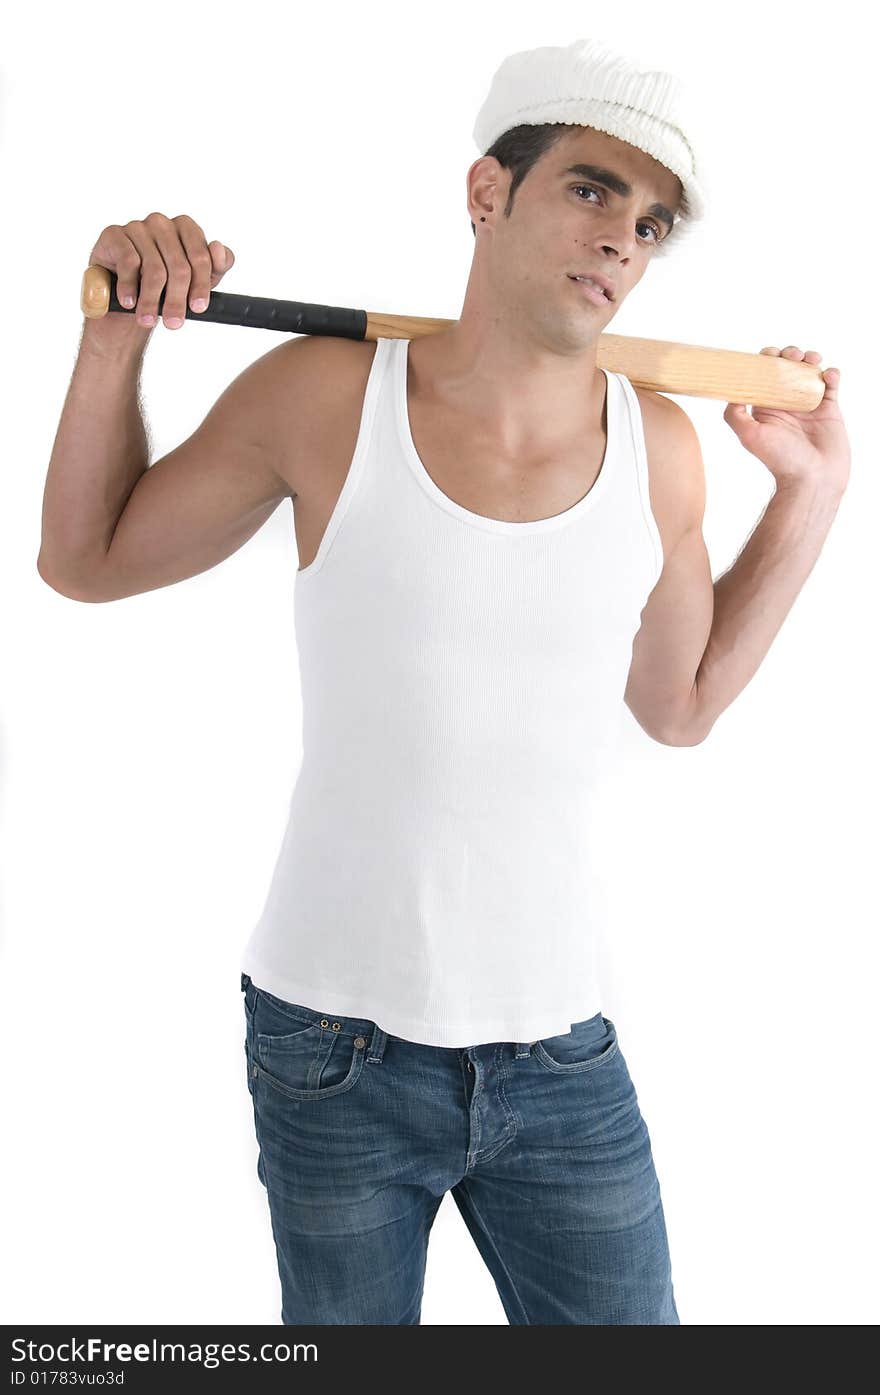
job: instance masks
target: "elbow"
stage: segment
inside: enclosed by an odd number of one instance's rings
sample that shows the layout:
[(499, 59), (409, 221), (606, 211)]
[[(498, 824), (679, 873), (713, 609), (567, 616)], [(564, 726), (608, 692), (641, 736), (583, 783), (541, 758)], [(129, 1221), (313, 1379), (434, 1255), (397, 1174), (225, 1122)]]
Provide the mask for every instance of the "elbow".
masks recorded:
[(701, 744), (709, 734), (712, 723), (701, 708), (696, 681), (686, 701), (678, 706), (673, 713), (668, 713), (666, 722), (661, 728), (660, 740), (665, 744), (673, 746), (695, 746)]
[(666, 728), (658, 738), (665, 745), (681, 747), (697, 746), (706, 740), (711, 730), (711, 724), (699, 723), (692, 717), (690, 721), (685, 722)]
[(698, 732), (693, 728), (686, 729), (677, 727), (671, 727), (659, 728), (655, 726), (648, 727), (644, 722), (640, 722), (641, 727), (652, 740), (660, 745), (677, 747), (699, 745), (706, 737), (709, 732)]
[(55, 576), (47, 567), (41, 556), (37, 558), (36, 568), (39, 576), (44, 583), (59, 594), (66, 594), (60, 582)]
[(680, 732), (673, 734), (668, 734), (661, 739), (662, 743), (668, 746), (683, 747), (690, 747), (698, 745), (705, 741), (708, 735), (708, 731), (698, 732), (691, 731), (689, 732)]
[(38, 557), (36, 565), (38, 574), (45, 583), (58, 594), (68, 599), (83, 602), (98, 602), (106, 598), (90, 591), (85, 587), (73, 584), (63, 579), (49, 569), (41, 557)]

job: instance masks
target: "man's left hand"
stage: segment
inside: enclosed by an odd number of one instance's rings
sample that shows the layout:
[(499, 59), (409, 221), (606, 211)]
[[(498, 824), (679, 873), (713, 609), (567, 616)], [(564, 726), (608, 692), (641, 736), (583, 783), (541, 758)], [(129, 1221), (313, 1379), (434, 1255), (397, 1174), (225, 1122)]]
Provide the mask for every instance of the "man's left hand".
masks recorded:
[[(729, 403), (723, 415), (746, 449), (764, 463), (774, 476), (778, 488), (805, 485), (843, 492), (848, 482), (851, 459), (850, 446), (838, 403), (839, 368), (824, 369), (825, 391), (822, 399), (812, 411), (796, 412), (754, 406), (750, 413), (747, 406)], [(802, 351), (796, 346), (790, 345), (782, 350), (768, 346), (760, 352), (818, 364), (822, 360), (818, 351)]]

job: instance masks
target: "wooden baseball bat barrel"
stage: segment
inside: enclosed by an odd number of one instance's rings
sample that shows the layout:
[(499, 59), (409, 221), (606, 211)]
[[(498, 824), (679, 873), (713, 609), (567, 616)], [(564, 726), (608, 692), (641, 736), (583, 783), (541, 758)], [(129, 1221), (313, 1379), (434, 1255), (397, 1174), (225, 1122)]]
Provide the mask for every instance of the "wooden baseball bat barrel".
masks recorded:
[[(660, 392), (797, 412), (810, 412), (824, 396), (825, 384), (818, 366), (771, 355), (605, 333), (596, 342), (597, 367), (624, 375), (637, 387)], [(287, 333), (325, 335), (371, 341), (381, 338), (415, 338), (443, 330), (456, 322), (449, 319), (407, 316), (214, 291), (204, 312), (184, 311), (187, 319), (279, 330)], [(137, 310), (121, 306), (116, 296), (116, 275), (105, 268), (94, 264), (84, 272), (80, 306), (86, 318), (99, 318), (108, 313), (135, 314)], [(160, 316), (166, 291), (159, 296)]]

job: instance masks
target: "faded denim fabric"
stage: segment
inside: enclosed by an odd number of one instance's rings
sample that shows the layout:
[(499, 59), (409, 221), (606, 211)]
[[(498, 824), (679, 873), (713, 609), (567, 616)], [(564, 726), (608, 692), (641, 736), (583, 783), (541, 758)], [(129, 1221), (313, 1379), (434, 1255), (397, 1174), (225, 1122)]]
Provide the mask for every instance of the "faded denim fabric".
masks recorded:
[(444, 1195), (450, 1191), (494, 1280), (509, 1324), (678, 1325), (664, 1215), (649, 1137), (613, 1022), (600, 1013), (575, 1025), (569, 1033), (531, 1043), (500, 1042), (460, 1048), (427, 1046), (389, 1035), (371, 1020), (332, 1016), (310, 1006), (288, 1003), (260, 989), (242, 972), (246, 1024), (245, 1051), (258, 1147), (257, 1175), (266, 1188), (281, 1284), (282, 1324), (419, 1324), (430, 1228)]

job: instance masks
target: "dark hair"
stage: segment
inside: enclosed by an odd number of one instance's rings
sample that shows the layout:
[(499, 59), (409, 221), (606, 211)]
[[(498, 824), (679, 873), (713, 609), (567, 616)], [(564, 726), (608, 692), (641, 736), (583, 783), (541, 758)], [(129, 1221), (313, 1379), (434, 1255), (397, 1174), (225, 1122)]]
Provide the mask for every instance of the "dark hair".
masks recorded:
[[(496, 139), (483, 155), (495, 157), (504, 168), (512, 171), (513, 175), (504, 212), (504, 217), (510, 217), (515, 193), (527, 174), (540, 158), (559, 142), (564, 135), (573, 131), (574, 127), (567, 123), (550, 123), (537, 125), (522, 124), (509, 129)], [(476, 234), (475, 224), (471, 222), (472, 232)]]
[[(523, 124), (511, 128), (497, 138), (483, 154), (496, 158), (503, 167), (513, 173), (506, 204), (503, 213), (508, 219), (512, 210), (515, 192), (534, 165), (567, 134), (578, 128), (568, 123), (547, 123), (538, 125)], [(654, 258), (668, 255), (673, 230), (671, 229), (654, 247)], [(686, 213), (686, 200), (682, 199), (682, 214)], [(471, 222), (472, 233), (476, 235), (475, 223)], [(677, 222), (676, 229), (682, 225)]]

